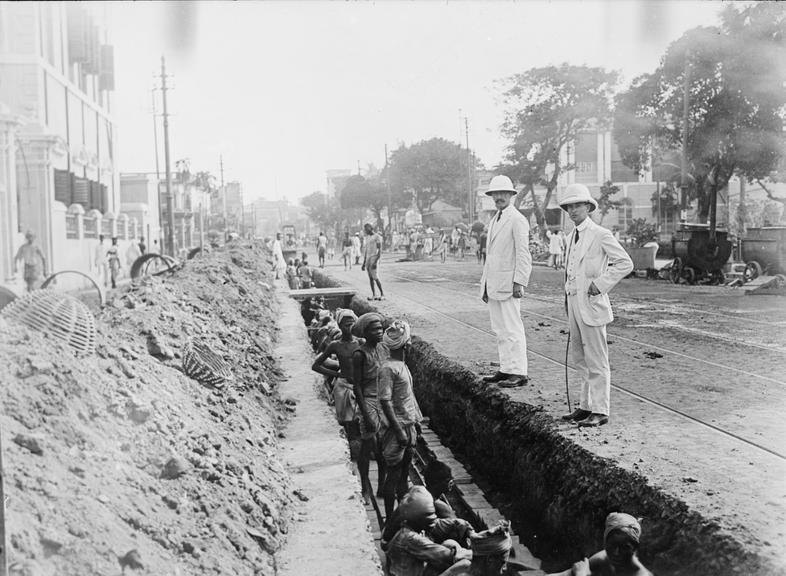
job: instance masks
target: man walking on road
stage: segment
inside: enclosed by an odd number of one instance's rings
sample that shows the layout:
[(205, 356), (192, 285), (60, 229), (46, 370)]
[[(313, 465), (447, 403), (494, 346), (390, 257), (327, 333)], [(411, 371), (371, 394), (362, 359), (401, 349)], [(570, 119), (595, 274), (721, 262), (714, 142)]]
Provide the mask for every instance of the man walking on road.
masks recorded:
[(36, 287), (41, 278), (47, 276), (47, 270), (46, 259), (39, 246), (35, 244), (36, 235), (29, 229), (25, 234), (26, 242), (19, 249), (14, 259), (14, 271), (17, 272), (17, 264), (20, 260), (24, 264), (23, 278), (28, 292), (33, 291)]
[(567, 241), (567, 254), (565, 288), (569, 330), (570, 346), (574, 363), (582, 379), (582, 390), (579, 408), (564, 416), (562, 420), (578, 422), (579, 426), (595, 427), (608, 423), (610, 410), (610, 372), (606, 327), (613, 319), (608, 293), (618, 282), (633, 270), (633, 264), (629, 256), (609, 230), (594, 223), (588, 215), (599, 206), (584, 184), (571, 184), (565, 190), (559, 204), (569, 215), (575, 226)]
[(521, 317), (520, 305), (523, 289), (528, 283), (533, 262), (529, 250), (529, 225), (526, 218), (510, 203), (512, 198), (517, 192), (508, 176), (500, 175), (492, 179), (486, 194), (493, 197), (498, 212), (492, 218), (489, 224), (487, 244), (487, 256), (481, 279), (481, 297), (489, 306), (491, 326), (497, 337), (500, 367), (496, 374), (484, 378), (484, 382), (494, 382), (503, 387), (520, 387), (529, 382), (525, 331)]
[(323, 231), (320, 231), (317, 242), (317, 246), (319, 265), (320, 269), (325, 267), (325, 257), (328, 244), (328, 240), (327, 237)]
[[(384, 295), (382, 287), (378, 277), (378, 264), (381, 257), (382, 247), (382, 241), (380, 236), (374, 232), (373, 226), (367, 222), (364, 226), (364, 231), (366, 235), (366, 240), (363, 249), (363, 263), (361, 269), (367, 271), (369, 279), (372, 295), (368, 300), (384, 300)], [(379, 290), (379, 296), (375, 295), (377, 286)]]

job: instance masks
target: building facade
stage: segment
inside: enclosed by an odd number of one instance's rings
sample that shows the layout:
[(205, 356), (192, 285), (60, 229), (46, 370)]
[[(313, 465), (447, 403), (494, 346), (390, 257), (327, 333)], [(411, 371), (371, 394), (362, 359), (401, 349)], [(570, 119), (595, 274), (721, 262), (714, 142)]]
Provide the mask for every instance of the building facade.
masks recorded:
[[(116, 128), (112, 117), (114, 80), (113, 48), (102, 25), (103, 5), (95, 3), (0, 2), (0, 148), (3, 160), (0, 164), (0, 204), (4, 207), (0, 246), (3, 281), (12, 283), (16, 279), (9, 261), (22, 242), (25, 230), (34, 231), (52, 270), (75, 265), (72, 255), (64, 251), (64, 240), (83, 240), (64, 233), (74, 224), (66, 215), (100, 214), (103, 221), (103, 232), (117, 233), (117, 222), (121, 222), (119, 174), (115, 165), (117, 141)], [(90, 252), (80, 246), (74, 252)]]

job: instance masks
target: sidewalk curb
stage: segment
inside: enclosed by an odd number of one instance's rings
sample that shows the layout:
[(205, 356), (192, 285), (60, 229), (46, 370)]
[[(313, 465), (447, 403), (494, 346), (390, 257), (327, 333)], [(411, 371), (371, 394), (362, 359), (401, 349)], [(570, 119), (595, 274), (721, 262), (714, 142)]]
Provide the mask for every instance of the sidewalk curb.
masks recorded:
[(285, 430), (286, 438), (280, 442), (281, 456), (292, 478), (290, 492), (296, 494), (294, 518), (285, 543), (277, 556), (278, 576), (301, 576), (305, 574), (319, 574), (323, 576), (366, 576), (381, 575), (382, 571), (360, 494), (360, 484), (351, 471), (347, 441), (340, 436), (334, 413), (317, 394), (318, 376), (310, 370), (312, 353), (307, 343), (306, 331), (297, 302), (288, 298), (282, 282), (276, 282), (281, 314), (279, 325), (281, 331), (276, 353), (288, 377), (279, 387), (280, 397), (296, 399), (296, 412)]

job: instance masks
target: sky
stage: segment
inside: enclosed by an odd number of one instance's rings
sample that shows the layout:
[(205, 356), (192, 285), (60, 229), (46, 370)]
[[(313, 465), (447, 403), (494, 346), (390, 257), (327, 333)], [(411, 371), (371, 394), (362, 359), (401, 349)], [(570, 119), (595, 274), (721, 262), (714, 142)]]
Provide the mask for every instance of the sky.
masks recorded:
[[(487, 167), (500, 162), (506, 144), (498, 132), (503, 115), (498, 80), (534, 67), (562, 64), (600, 66), (621, 72), (624, 86), (637, 75), (653, 71), (669, 43), (694, 26), (717, 24), (723, 1), (583, 1), (521, 2), (464, 0), (453, 2), (341, 2), (111, 2), (102, 6), (109, 22), (109, 40), (115, 47), (115, 117), (119, 133), (119, 164), (122, 172), (155, 172), (153, 97), (161, 114), (160, 72), (162, 55), (167, 59), (171, 162), (188, 157), (192, 171), (206, 170), (220, 177), (219, 158), (223, 158), (225, 181), (238, 180), (243, 184), (245, 200), (286, 198), (293, 202), (313, 192), (326, 190), (326, 170), (384, 167), (385, 151), (437, 136), (466, 144), (463, 116), (467, 118), (469, 145)], [(162, 124), (158, 117), (159, 165), (164, 169)]]

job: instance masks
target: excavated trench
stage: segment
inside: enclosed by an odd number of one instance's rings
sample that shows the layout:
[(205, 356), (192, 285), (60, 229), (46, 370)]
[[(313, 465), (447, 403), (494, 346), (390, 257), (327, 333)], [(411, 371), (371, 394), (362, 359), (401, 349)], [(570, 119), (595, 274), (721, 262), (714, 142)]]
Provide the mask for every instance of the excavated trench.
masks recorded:
[[(759, 557), (747, 551), (715, 523), (690, 510), (685, 503), (650, 485), (643, 476), (623, 469), (610, 460), (599, 457), (559, 434), (555, 420), (536, 407), (512, 400), (497, 387), (483, 386), (477, 375), (440, 354), (427, 342), (413, 336), (413, 344), (407, 362), (415, 380), (418, 402), (444, 446), (448, 446), (484, 490), (488, 499), (510, 519), (523, 544), (542, 560), (546, 572), (569, 568), (572, 562), (602, 549), (602, 528), (606, 515), (613, 511), (625, 511), (642, 519), (644, 534), (639, 553), (644, 564), (655, 574), (681, 576), (716, 576), (726, 574), (769, 575), (776, 572)], [(365, 300), (353, 297), (351, 306), (358, 315), (375, 309)], [(319, 287), (339, 287), (340, 283), (316, 270), (315, 279)]]

